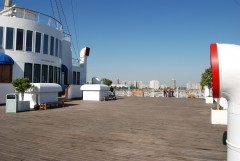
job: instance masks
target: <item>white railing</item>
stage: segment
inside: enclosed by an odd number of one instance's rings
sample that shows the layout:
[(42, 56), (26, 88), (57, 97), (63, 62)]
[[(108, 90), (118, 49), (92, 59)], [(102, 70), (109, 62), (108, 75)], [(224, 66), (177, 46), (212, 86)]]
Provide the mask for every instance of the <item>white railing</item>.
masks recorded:
[[(59, 21), (52, 17), (46, 14), (40, 12), (27, 9), (16, 6), (11, 6), (13, 7), (10, 7), (1, 11), (0, 14), (0, 16), (5, 16), (21, 18), (31, 20), (36, 21), (40, 23), (45, 24), (54, 28), (60, 31), (63, 31), (63, 25)], [(4, 8), (3, 4), (2, 6), (1, 4), (1, 8)]]
[(132, 92), (127, 90), (123, 90), (121, 91), (115, 91), (115, 95), (118, 96), (132, 96)]
[[(204, 98), (204, 91), (198, 90), (174, 90), (173, 96), (177, 98)], [(137, 95), (135, 96), (150, 97), (164, 97), (164, 93), (163, 90), (159, 90), (161, 91), (145, 91), (144, 90), (143, 95)], [(127, 89), (125, 90), (116, 90), (116, 92), (115, 92), (117, 96), (130, 96), (134, 95), (132, 91), (128, 91)]]

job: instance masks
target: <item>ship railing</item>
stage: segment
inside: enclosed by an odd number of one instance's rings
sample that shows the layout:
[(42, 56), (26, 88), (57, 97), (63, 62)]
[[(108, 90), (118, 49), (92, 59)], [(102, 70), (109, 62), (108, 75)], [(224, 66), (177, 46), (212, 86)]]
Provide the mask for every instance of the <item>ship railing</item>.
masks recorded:
[(67, 41), (71, 42), (71, 35), (69, 33), (63, 32), (63, 39)]
[(0, 9), (1, 9), (3, 10), (0, 12), (0, 16), (5, 16), (21, 18), (30, 20), (39, 22), (40, 23), (47, 25), (56, 29), (63, 32), (63, 26), (61, 22), (56, 19), (55, 18), (43, 13), (36, 11), (31, 10), (24, 8), (19, 7), (14, 5), (14, 6), (8, 8), (3, 9), (5, 7), (2, 5), (0, 5)]
[(79, 62), (81, 61), (75, 58), (72, 58), (72, 66), (75, 66), (80, 67), (80, 63)]

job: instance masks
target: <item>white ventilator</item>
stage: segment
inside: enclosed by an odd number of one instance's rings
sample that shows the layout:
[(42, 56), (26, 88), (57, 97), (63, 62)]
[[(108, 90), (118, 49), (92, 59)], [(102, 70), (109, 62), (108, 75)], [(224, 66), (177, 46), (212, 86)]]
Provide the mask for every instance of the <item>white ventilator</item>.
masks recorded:
[(90, 48), (88, 47), (86, 47), (82, 49), (80, 53), (80, 66), (81, 70), (80, 75), (80, 82), (81, 80), (80, 84), (86, 84), (87, 80), (86, 82), (87, 78), (87, 57), (88, 57), (90, 53)]
[(10, 8), (12, 5), (12, 0), (5, 0), (4, 9)]
[(227, 155), (227, 161), (240, 161), (240, 46), (231, 44), (210, 44), (210, 55), (212, 74), (212, 82), (213, 98), (219, 98), (223, 97), (226, 98), (229, 104), (228, 111), (228, 116), (227, 139), (227, 148), (228, 146)]
[(99, 78), (95, 77), (93, 77), (92, 80), (92, 84), (101, 84), (101, 80)]

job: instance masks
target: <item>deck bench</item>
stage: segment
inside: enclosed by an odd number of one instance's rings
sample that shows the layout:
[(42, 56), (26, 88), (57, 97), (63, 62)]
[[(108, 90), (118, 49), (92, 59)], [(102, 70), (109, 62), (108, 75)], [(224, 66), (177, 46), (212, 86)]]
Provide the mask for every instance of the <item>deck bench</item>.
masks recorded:
[(49, 108), (64, 107), (64, 101), (57, 101), (55, 102), (48, 102), (40, 103), (40, 107), (39, 110), (45, 110)]
[(107, 99), (104, 97), (100, 97), (99, 101), (100, 100), (101, 101), (105, 101)]

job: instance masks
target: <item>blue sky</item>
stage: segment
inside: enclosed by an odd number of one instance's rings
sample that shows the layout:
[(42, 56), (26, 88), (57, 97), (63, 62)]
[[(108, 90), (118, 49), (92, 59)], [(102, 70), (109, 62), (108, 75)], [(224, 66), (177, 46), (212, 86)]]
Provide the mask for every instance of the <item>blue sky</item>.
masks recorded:
[[(88, 61), (88, 77), (89, 79), (95, 76), (101, 78), (108, 78), (114, 81), (117, 79), (124, 80), (141, 80), (147, 83), (151, 80), (159, 80), (161, 84), (167, 84), (173, 78), (177, 80), (177, 86), (185, 86), (188, 81), (195, 82), (199, 82), (203, 71), (210, 66), (209, 45), (214, 42), (239, 44), (240, 40), (240, 0), (62, 0), (64, 10), (77, 54), (81, 48), (88, 46), (92, 49)], [(43, 12), (52, 15), (51, 5), (50, 0), (13, 0), (13, 3), (27, 8)]]

